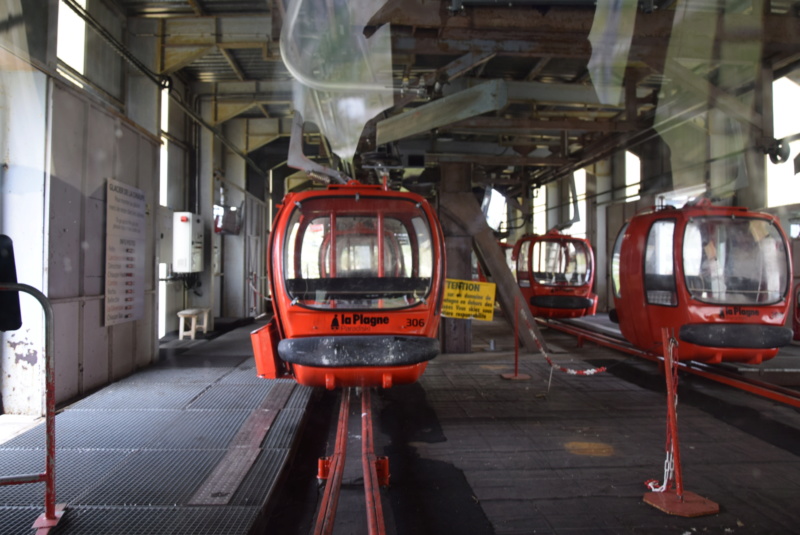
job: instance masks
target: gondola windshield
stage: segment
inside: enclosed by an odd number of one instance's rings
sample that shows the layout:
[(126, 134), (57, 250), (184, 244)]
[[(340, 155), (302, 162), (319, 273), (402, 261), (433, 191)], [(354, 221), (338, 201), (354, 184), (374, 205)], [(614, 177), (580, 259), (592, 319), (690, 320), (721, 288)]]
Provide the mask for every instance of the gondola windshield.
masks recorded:
[(366, 196), (354, 197), (321, 197), (306, 200), (295, 207), (289, 222), (284, 254), (284, 272), (288, 294), (294, 304), (318, 309), (393, 309), (413, 306), (426, 298), (430, 292), (434, 265), (432, 248), (431, 227), (424, 212), (412, 201), (404, 199), (387, 200), (381, 198), (379, 212)]
[[(591, 279), (591, 265), (587, 246), (583, 242), (568, 240), (547, 240), (534, 242), (531, 247), (530, 258), (532, 274), (536, 283), (544, 285), (558, 285), (581, 286)], [(527, 272), (528, 260), (528, 253), (527, 248), (523, 247), (520, 252), (518, 269)], [(522, 277), (520, 277), (521, 285), (528, 280), (528, 274), (524, 272)]]
[(708, 303), (719, 304), (769, 304), (779, 302), (787, 293), (789, 261), (788, 254), (778, 229), (767, 220), (753, 218), (699, 217), (691, 219), (686, 227), (683, 244), (684, 269), (686, 284), (692, 298)]

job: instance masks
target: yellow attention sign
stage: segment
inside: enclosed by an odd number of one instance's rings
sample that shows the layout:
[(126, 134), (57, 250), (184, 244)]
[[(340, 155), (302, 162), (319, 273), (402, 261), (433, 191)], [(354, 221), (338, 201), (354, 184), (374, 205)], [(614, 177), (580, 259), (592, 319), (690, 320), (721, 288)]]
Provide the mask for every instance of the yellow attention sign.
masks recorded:
[(447, 278), (442, 306), (442, 315), (446, 317), (489, 321), (493, 319), (496, 286), (494, 283), (448, 279)]

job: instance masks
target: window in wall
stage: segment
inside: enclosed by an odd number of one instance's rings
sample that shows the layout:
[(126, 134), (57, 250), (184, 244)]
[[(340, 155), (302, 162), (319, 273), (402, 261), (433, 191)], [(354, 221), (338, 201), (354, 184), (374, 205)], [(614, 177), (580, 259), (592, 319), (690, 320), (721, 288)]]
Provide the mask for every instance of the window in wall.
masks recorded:
[[(86, 26), (84, 21), (67, 5), (62, 0), (59, 4), (58, 17), (57, 58), (78, 74), (84, 75), (84, 63), (86, 40)], [(69, 72), (61, 70), (61, 73), (75, 83), (82, 86)], [(83, 7), (86, 8), (86, 0), (74, 0)]]
[(487, 188), (484, 197), (482, 205), (482, 210), (489, 226), (494, 230), (500, 230), (501, 228), (507, 228), (507, 202), (505, 197), (498, 191), (493, 188)]
[[(582, 169), (574, 172), (574, 177), (578, 208), (580, 220), (574, 223), (567, 229), (563, 232), (572, 236), (586, 238), (586, 174), (585, 170)], [(574, 217), (572, 199), (570, 198), (569, 214), (571, 219)]]
[(547, 209), (547, 190), (546, 186), (542, 186), (534, 190), (533, 195), (533, 233), (538, 234), (543, 234), (547, 232), (547, 219), (546, 215)]
[(631, 202), (639, 200), (639, 194), (641, 178), (641, 163), (639, 158), (631, 152), (626, 152), (625, 168), (626, 172), (625, 179), (626, 185), (625, 192), (626, 202)]
[(797, 239), (800, 235), (800, 221), (796, 220), (790, 220), (789, 237), (793, 239)]
[[(159, 204), (162, 206), (168, 206), (168, 141), (164, 133), (168, 132), (169, 99), (168, 94), (168, 88), (161, 91), (161, 117), (160, 126), (162, 134), (161, 141), (159, 169)], [(158, 297), (159, 338), (163, 338), (166, 334), (167, 296), (167, 284), (165, 279), (168, 275), (168, 264), (164, 262), (160, 262), (158, 266), (158, 274), (159, 278), (158, 289), (159, 294)]]
[(621, 263), (621, 247), (627, 228), (627, 224), (625, 224), (619, 232), (614, 245), (612, 255), (611, 273), (612, 279), (612, 287), (614, 294), (617, 298), (620, 298), (622, 294)]
[[(778, 164), (773, 164), (770, 159), (766, 156), (767, 178), (767, 203), (769, 207), (800, 203), (800, 189), (795, 185), (798, 178), (794, 173), (793, 159), (800, 153), (800, 139), (789, 144), (791, 150), (789, 160)], [(796, 105), (800, 97), (800, 85), (785, 77), (773, 82), (774, 138), (780, 139), (800, 132), (800, 111)]]
[(162, 134), (168, 133), (168, 129), (169, 123), (168, 119), (169, 113), (169, 89), (164, 89), (161, 93), (161, 115), (160, 128), (162, 133), (161, 140), (160, 168), (159, 185), (159, 203), (163, 206), (168, 206), (168, 138)]

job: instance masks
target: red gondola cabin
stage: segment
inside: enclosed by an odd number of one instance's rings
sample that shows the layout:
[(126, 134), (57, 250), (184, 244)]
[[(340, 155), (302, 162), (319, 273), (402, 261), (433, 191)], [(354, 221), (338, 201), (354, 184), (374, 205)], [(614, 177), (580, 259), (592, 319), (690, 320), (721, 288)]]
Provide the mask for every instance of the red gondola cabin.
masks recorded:
[(562, 234), (555, 229), (543, 235), (527, 236), (520, 239), (515, 245), (512, 257), (516, 262), (517, 279), (520, 289), (533, 315), (542, 318), (571, 318), (594, 314), (597, 306), (597, 296), (592, 291), (594, 280), (594, 257), (592, 249), (587, 240)]
[(679, 340), (678, 359), (709, 362), (736, 361), (756, 364), (773, 357), (780, 347), (790, 342), (793, 332), (784, 326), (788, 316), (792, 271), (787, 239), (776, 218), (768, 214), (752, 212), (742, 207), (716, 207), (705, 201), (678, 209), (667, 206), (648, 210), (634, 216), (618, 235), (613, 252), (612, 273), (616, 319), (625, 338), (639, 348), (661, 354), (661, 327), (669, 328)]
[(330, 185), (328, 189), (287, 194), (274, 220), (268, 255), (269, 281), (273, 297), (274, 319), (252, 335), (258, 375), (269, 378), (293, 376), (300, 384), (330, 388), (353, 386), (392, 386), (416, 381), (440, 350), (437, 336), (444, 278), (444, 242), (438, 219), (427, 201), (417, 194), (389, 190), (352, 181), (345, 185)]

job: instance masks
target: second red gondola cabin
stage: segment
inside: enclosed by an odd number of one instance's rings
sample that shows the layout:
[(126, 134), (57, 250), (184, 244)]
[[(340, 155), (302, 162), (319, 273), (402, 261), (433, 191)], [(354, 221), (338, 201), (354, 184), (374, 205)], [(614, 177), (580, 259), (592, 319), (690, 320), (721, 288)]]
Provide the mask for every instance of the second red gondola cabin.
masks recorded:
[(595, 314), (597, 306), (597, 295), (592, 292), (594, 280), (594, 254), (588, 241), (584, 239), (565, 235), (554, 229), (543, 235), (526, 236), (517, 241), (512, 256), (516, 263), (516, 273), (519, 287), (533, 315), (542, 318), (572, 318)]
[(777, 219), (772, 215), (750, 211), (743, 207), (714, 206), (704, 201), (678, 209), (668, 206), (650, 209), (638, 214), (620, 231), (613, 250), (612, 275), (616, 318), (624, 337), (637, 347), (659, 354), (663, 352), (661, 329), (666, 327), (678, 340), (678, 359), (712, 362), (735, 361), (756, 364), (775, 356), (779, 348), (791, 342), (792, 330), (783, 326), (788, 318), (792, 270), (787, 239)]

